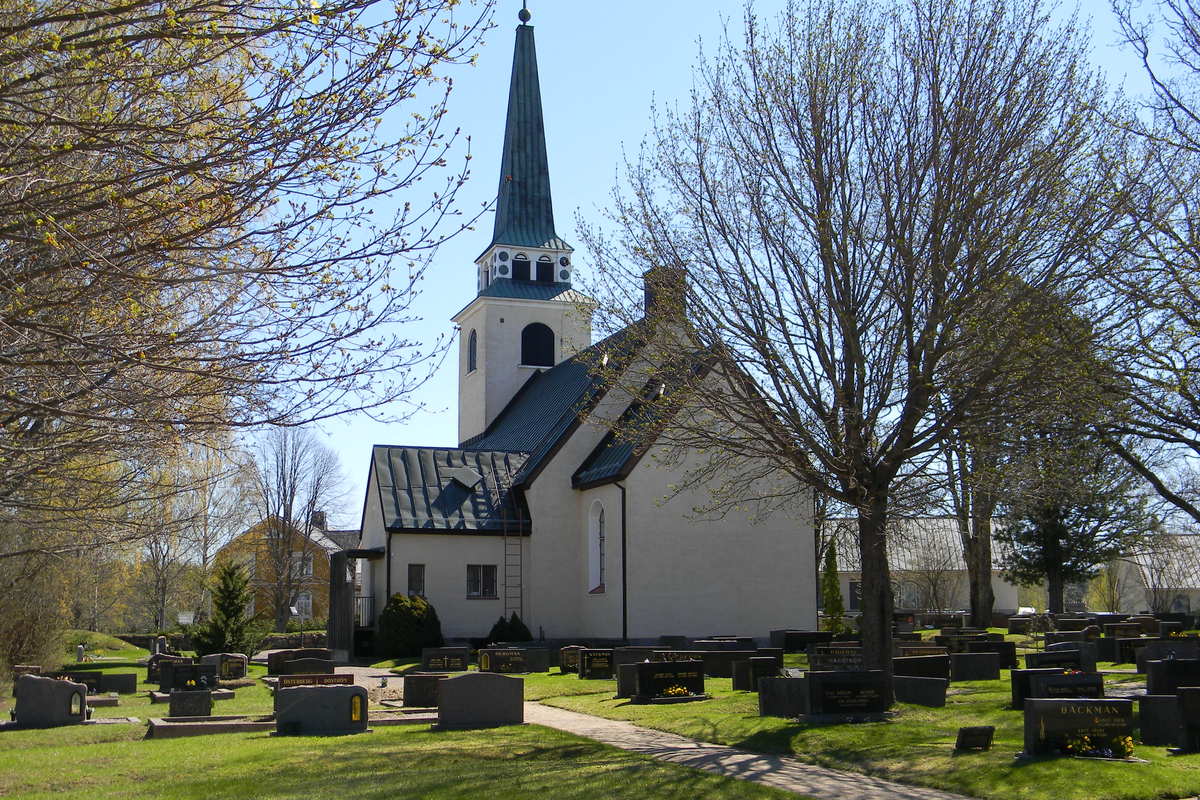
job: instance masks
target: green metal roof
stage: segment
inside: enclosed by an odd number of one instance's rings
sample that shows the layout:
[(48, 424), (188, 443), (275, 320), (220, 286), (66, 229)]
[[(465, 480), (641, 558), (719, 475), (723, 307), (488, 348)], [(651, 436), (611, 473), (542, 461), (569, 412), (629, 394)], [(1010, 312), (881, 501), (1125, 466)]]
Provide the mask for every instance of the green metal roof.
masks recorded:
[(372, 452), (374, 483), (379, 493), (385, 528), (389, 531), (434, 532), (525, 533), (530, 529), (527, 516), (514, 495), (515, 476), (528, 458), (525, 453), (377, 445)]
[(545, 133), (533, 27), (521, 24), (517, 30), (497, 202), (495, 225), (492, 244), (570, 250), (570, 246), (557, 235), (555, 230)]

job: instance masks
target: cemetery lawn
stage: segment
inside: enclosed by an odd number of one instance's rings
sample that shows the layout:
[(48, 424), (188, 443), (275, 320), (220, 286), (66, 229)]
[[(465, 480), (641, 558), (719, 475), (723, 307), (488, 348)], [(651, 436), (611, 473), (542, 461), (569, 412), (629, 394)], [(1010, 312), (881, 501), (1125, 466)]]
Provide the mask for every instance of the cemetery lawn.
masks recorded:
[[(635, 705), (624, 699), (614, 699), (616, 681), (586, 681), (558, 674), (526, 676), (526, 697), (552, 706), (636, 724), (705, 741), (771, 754), (793, 754), (805, 762), (997, 800), (1156, 800), (1200, 795), (1200, 755), (1170, 756), (1164, 747), (1135, 746), (1135, 757), (1151, 763), (1121, 763), (1073, 759), (1014, 760), (1023, 745), (1023, 714), (1006, 708), (1010, 700), (1009, 670), (1003, 670), (1001, 680), (952, 683), (945, 708), (937, 709), (898, 703), (895, 716), (884, 722), (817, 726), (758, 715), (757, 693), (732, 692), (730, 679), (707, 678), (705, 684), (712, 700), (674, 705)], [(959, 726), (994, 725), (997, 730), (992, 751), (955, 754), (953, 748)], [(1145, 676), (1106, 676), (1106, 685), (1116, 686)]]
[(667, 764), (564, 733), (535, 726), (508, 727), (483, 731), (433, 733), (425, 726), (383, 727), (370, 734), (344, 737), (276, 737), (255, 733), (144, 741), (145, 725), (79, 727), (0, 733), (0, 796), (13, 799), (97, 800), (134, 797), (179, 800), (248, 797), (278, 800), (336, 796), (342, 800), (413, 798), (448, 800), (483, 797), (630, 800), (708, 800), (781, 800), (798, 797), (782, 791)]

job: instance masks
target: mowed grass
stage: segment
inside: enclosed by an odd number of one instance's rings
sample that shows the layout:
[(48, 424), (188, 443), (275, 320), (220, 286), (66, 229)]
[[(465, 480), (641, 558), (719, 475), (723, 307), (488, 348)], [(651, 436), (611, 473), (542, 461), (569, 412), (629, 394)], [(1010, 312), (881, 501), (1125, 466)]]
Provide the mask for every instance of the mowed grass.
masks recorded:
[[(1150, 763), (1125, 763), (1072, 759), (1015, 759), (1023, 747), (1023, 713), (1007, 709), (1011, 698), (1007, 669), (998, 681), (952, 683), (946, 706), (942, 710), (898, 703), (894, 717), (879, 723), (812, 725), (758, 715), (757, 694), (732, 691), (730, 679), (706, 679), (706, 688), (713, 700), (666, 706), (636, 705), (624, 699), (614, 699), (616, 681), (583, 681), (574, 676), (532, 676), (526, 683), (527, 696), (535, 695), (545, 704), (602, 717), (621, 720), (706, 741), (771, 754), (793, 754), (807, 762), (995, 800), (1155, 800), (1193, 797), (1200, 793), (1200, 755), (1171, 756), (1164, 747), (1136, 746), (1135, 756)], [(955, 754), (953, 749), (959, 726), (990, 725), (997, 727), (992, 751)], [(1108, 678), (1113, 686), (1145, 677), (1125, 674)]]
[(467, 732), (432, 732), (425, 726), (385, 727), (372, 733), (345, 737), (274, 737), (259, 733), (143, 741), (144, 726), (79, 726), (0, 734), (0, 797), (21, 799), (92, 800), (129, 797), (174, 799), (257, 798), (310, 800), (315, 797), (445, 800), (482, 797), (628, 800), (712, 798), (716, 800), (783, 800), (797, 795), (659, 762), (536, 725)]

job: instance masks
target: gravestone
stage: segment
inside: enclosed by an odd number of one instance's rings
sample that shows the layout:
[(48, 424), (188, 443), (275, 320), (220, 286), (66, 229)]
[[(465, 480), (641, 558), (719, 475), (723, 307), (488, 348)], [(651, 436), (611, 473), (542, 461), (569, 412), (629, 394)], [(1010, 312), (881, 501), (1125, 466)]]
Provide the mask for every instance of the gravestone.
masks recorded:
[(1137, 638), (1121, 638), (1116, 640), (1116, 654), (1115, 663), (1135, 663), (1137, 659), (1137, 652), (1144, 647), (1151, 641), (1158, 641), (1153, 639), (1142, 637)]
[(1044, 643), (1048, 650), (1051, 645), (1067, 642), (1082, 642), (1086, 640), (1084, 631), (1047, 631), (1044, 636)]
[(1102, 637), (1095, 642), (1097, 649), (1097, 655), (1098, 661), (1111, 662), (1117, 662), (1118, 656), (1117, 639), (1106, 637)]
[(1061, 751), (1068, 742), (1086, 735), (1098, 746), (1133, 735), (1133, 714), (1132, 701), (1125, 699), (1027, 699), (1024, 710), (1024, 755), (1029, 756), (1053, 754)]
[(1147, 640), (1145, 645), (1135, 651), (1135, 662), (1138, 672), (1143, 673), (1147, 672), (1149, 662), (1153, 660), (1195, 660), (1200, 659), (1200, 639), (1190, 638), (1181, 639)]
[(998, 680), (1000, 676), (1000, 656), (996, 653), (969, 653), (957, 653), (950, 656), (951, 668), (951, 680), (958, 681)]
[(325, 648), (298, 648), (272, 652), (267, 655), (269, 675), (289, 674), (283, 668), (286, 662), (298, 659), (318, 659), (332, 661), (333, 657), (332, 650)]
[(501, 674), (475, 672), (447, 677), (439, 683), (438, 728), (459, 729), (491, 727), (506, 725), (523, 724), (523, 679)]
[(520, 649), (524, 652), (527, 671), (533, 673), (545, 673), (549, 671), (550, 667), (550, 651), (545, 648), (525, 647)]
[(421, 672), (460, 672), (469, 670), (470, 647), (442, 647), (440, 648), (423, 648), (421, 658)]
[(195, 663), (194, 658), (163, 654), (157, 654), (150, 657), (147, 661), (147, 683), (159, 683), (161, 679), (162, 664), (190, 664)]
[(967, 644), (967, 653), (996, 653), (999, 657), (999, 665), (1001, 669), (1012, 669), (1017, 668), (1018, 664), (1016, 650), (1016, 643), (1009, 641), (972, 641)]
[(586, 648), (579, 645), (570, 645), (560, 649), (559, 654), (559, 664), (560, 672), (565, 673), (579, 673), (579, 653)]
[(633, 698), (636, 693), (637, 687), (637, 663), (622, 664), (617, 667), (617, 683), (616, 698)]
[(689, 640), (687, 636), (671, 635), (664, 635), (659, 637), (659, 641), (660, 649), (685, 649), (689, 644)]
[(478, 651), (479, 671), (502, 674), (525, 673), (530, 672), (524, 649), (515, 648), (485, 648)]
[(875, 715), (887, 711), (886, 694), (886, 681), (881, 671), (862, 671), (858, 672), (807, 672), (804, 680), (808, 683), (806, 715), (824, 716), (833, 715), (838, 716)]
[(1142, 743), (1153, 746), (1177, 746), (1180, 742), (1180, 733), (1181, 723), (1179, 698), (1174, 694), (1169, 695), (1143, 695), (1136, 698), (1138, 705), (1138, 726)]
[[(742, 650), (747, 648), (739, 644), (737, 638), (719, 639), (714, 639), (710, 638), (693, 641), (691, 646), (693, 650), (713, 651)], [(748, 647), (754, 647), (753, 641)]]
[(1030, 696), (1031, 688), (1030, 682), (1033, 675), (1042, 674), (1063, 674), (1063, 670), (1058, 668), (1043, 668), (1039, 669), (1015, 669), (1010, 672), (1011, 690), (1011, 708), (1018, 710), (1024, 709), (1025, 700)]
[(168, 717), (202, 717), (211, 715), (212, 705), (212, 692), (208, 690), (197, 690), (183, 691), (177, 690), (170, 693)]
[(50, 673), (49, 677), (68, 680), (86, 686), (89, 695), (101, 694), (101, 673), (94, 671), (82, 671), (67, 671)]
[(840, 646), (836, 645), (815, 645), (810, 648), (808, 656), (809, 668), (813, 671), (848, 671), (857, 672), (863, 670), (865, 664), (861, 647)]
[(938, 708), (945, 707), (947, 689), (949, 685), (949, 680), (944, 678), (900, 676), (894, 676), (893, 681), (893, 687), (896, 701), (906, 703)]
[(711, 677), (732, 678), (732, 664), (736, 661), (748, 659), (757, 655), (755, 650), (727, 650), (725, 651), (681, 651), (688, 657), (694, 659), (698, 657), (703, 661), (705, 675)]
[(168, 641), (165, 636), (160, 635), (154, 639), (154, 653), (159, 654), (165, 654), (169, 652)]
[(993, 742), (995, 730), (995, 726), (966, 726), (959, 728), (956, 740), (955, 750), (990, 750)]
[(337, 735), (367, 732), (368, 718), (368, 696), (366, 688), (356, 685), (336, 686), (304, 686), (277, 689), (275, 705), (276, 731), (277, 735)]
[(937, 656), (921, 656), (901, 657), (892, 659), (893, 674), (899, 676), (950, 679), (951, 655), (939, 655)]
[(1098, 644), (1093, 641), (1083, 641), (1079, 642), (1067, 642), (1051, 645), (1046, 648), (1045, 653), (1052, 653), (1076, 651), (1080, 654), (1082, 668), (1086, 671), (1096, 671), (1098, 659)]
[(333, 674), (335, 669), (333, 660), (315, 658), (299, 658), (283, 662), (281, 675)]
[(806, 652), (810, 645), (833, 642), (834, 633), (830, 631), (817, 631), (782, 629), (770, 631), (770, 642), (772, 647), (781, 648), (788, 653), (795, 653)]
[(937, 656), (945, 656), (949, 655), (948, 649), (942, 646), (914, 645), (899, 643), (896, 647), (896, 657)]
[(343, 685), (354, 685), (354, 674), (346, 673), (339, 674), (331, 673), (329, 674), (315, 674), (281, 675), (276, 678), (276, 689), (283, 688), (292, 688), (300, 686), (320, 686)]
[(607, 649), (587, 649), (580, 652), (579, 673), (580, 679), (592, 680), (601, 679), (611, 680), (614, 676), (613, 650)]
[(1182, 636), (1184, 625), (1182, 622), (1176, 621), (1160, 620), (1158, 634), (1162, 638), (1171, 638), (1171, 635)]
[(409, 673), (403, 676), (403, 706), (408, 707), (431, 708), (438, 706), (439, 684), (448, 677), (443, 674), (436, 674)]
[(213, 687), (217, 686), (216, 671), (216, 665), (210, 664), (185, 663), (172, 661), (165, 661), (160, 664), (159, 683), (159, 691), (164, 692), (170, 692), (176, 689), (185, 689), (189, 687), (189, 682), (195, 687), (199, 687), (202, 681), (206, 687)]
[(763, 677), (774, 677), (779, 674), (780, 666), (773, 657), (753, 657), (745, 661), (733, 662), (732, 690), (737, 691), (757, 691), (757, 681)]
[(1009, 617), (1007, 629), (1009, 634), (1028, 634), (1029, 628), (1031, 617)]
[(1073, 632), (1082, 631), (1092, 623), (1088, 618), (1068, 617), (1055, 617), (1055, 626), (1059, 632)]
[(244, 654), (236, 653), (216, 653), (200, 657), (200, 664), (215, 664), (217, 668), (217, 675), (219, 680), (238, 680), (246, 677), (247, 673), (248, 658)]
[(807, 707), (807, 680), (802, 677), (781, 677), (777, 678), (760, 678), (758, 685), (759, 710), (760, 716), (794, 718), (804, 714)]
[(1137, 624), (1140, 627), (1143, 634), (1157, 636), (1159, 629), (1159, 620), (1152, 616), (1146, 615), (1137, 615), (1129, 617), (1126, 622), (1131, 625)]
[(1147, 680), (1146, 693), (1150, 695), (1175, 695), (1181, 686), (1200, 686), (1200, 659), (1168, 659), (1146, 661), (1146, 670)]
[(767, 647), (756, 649), (754, 657), (759, 658), (770, 658), (774, 660), (778, 668), (782, 669), (784, 661), (784, 651), (780, 648)]
[(974, 635), (934, 636), (934, 642), (939, 646), (945, 647), (950, 654), (964, 652), (968, 652), (968, 647), (972, 642), (985, 641), (990, 641), (985, 634), (976, 634)]
[(101, 693), (114, 692), (121, 694), (132, 694), (137, 692), (138, 675), (134, 673), (101, 673), (100, 688)]
[(1179, 747), (1186, 752), (1200, 752), (1200, 687), (1180, 687), (1177, 693), (1177, 704), (1180, 721), (1179, 736)]
[(1078, 698), (1101, 698), (1105, 697), (1104, 690), (1103, 677), (1096, 673), (1065, 673), (1038, 674), (1031, 675), (1029, 681), (1029, 693), (1026, 698), (1048, 698), (1055, 699)]
[(704, 681), (705, 675), (702, 661), (692, 661), (646, 662), (633, 665), (636, 670), (636, 686), (634, 702), (645, 703), (664, 696), (665, 691), (674, 687), (682, 687), (692, 695), (705, 695)]
[(631, 664), (645, 661), (652, 660), (654, 652), (660, 648), (655, 647), (626, 646), (612, 649), (612, 656), (614, 668), (618, 667), (623, 664)]
[(87, 719), (88, 713), (86, 701), (87, 689), (83, 684), (25, 673), (16, 679), (16, 701), (12, 718), (21, 727), (41, 728), (84, 723)]
[(1103, 637), (1115, 639), (1124, 638), (1139, 638), (1142, 634), (1142, 626), (1136, 623), (1122, 622), (1123, 623), (1107, 624), (1103, 624)]
[[(1027, 670), (1054, 667), (1062, 669), (1071, 669), (1084, 670), (1084, 656), (1081, 651), (1075, 650), (1035, 653), (1030, 653), (1025, 656)], [(1094, 664), (1093, 669), (1087, 671), (1094, 671)]]

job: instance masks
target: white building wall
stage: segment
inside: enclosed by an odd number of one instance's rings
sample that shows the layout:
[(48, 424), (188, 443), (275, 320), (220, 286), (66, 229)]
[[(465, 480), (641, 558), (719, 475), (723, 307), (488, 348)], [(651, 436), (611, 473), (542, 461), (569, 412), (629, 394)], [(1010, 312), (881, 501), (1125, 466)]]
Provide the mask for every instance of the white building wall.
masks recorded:
[[(368, 474), (363, 516), (361, 522), (361, 534), (359, 547), (363, 549), (387, 548), (387, 534), (385, 530), (378, 488), (375, 479), (375, 469), (373, 464)], [(363, 596), (374, 597), (375, 615), (381, 612), (387, 600), (385, 582), (386, 563), (383, 558), (369, 560), (362, 568), (361, 579), (362, 583), (360, 591)]]

